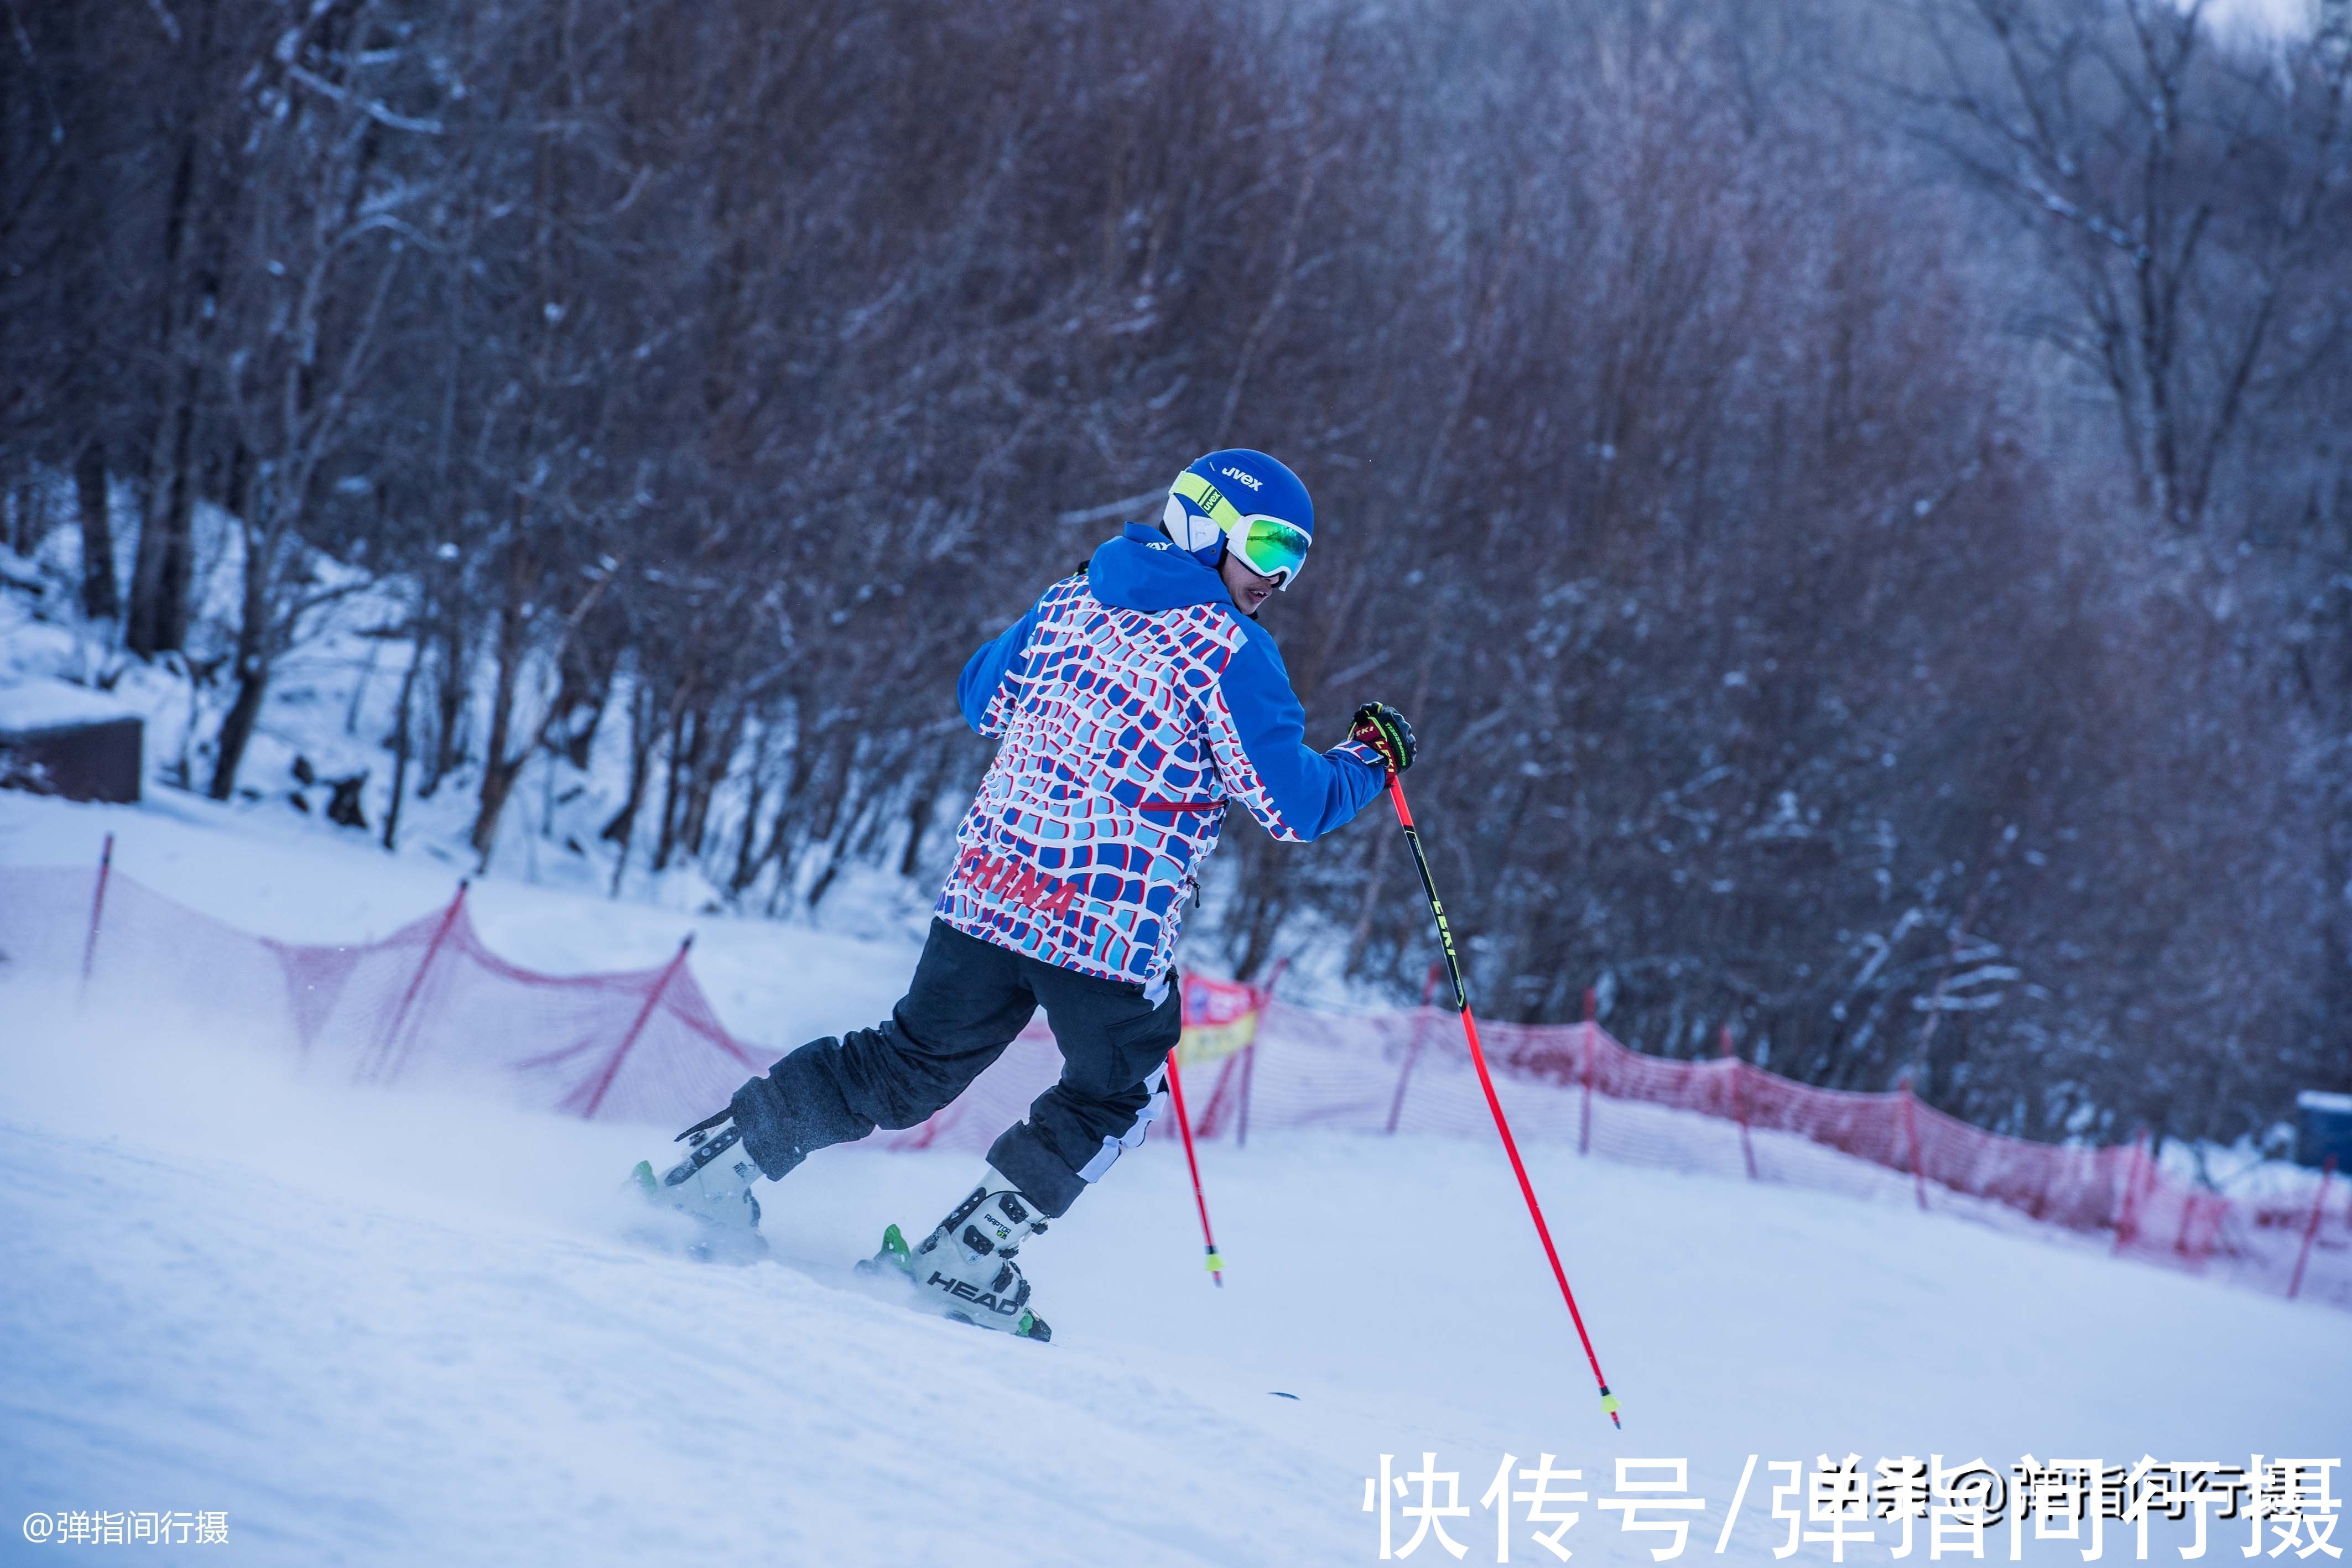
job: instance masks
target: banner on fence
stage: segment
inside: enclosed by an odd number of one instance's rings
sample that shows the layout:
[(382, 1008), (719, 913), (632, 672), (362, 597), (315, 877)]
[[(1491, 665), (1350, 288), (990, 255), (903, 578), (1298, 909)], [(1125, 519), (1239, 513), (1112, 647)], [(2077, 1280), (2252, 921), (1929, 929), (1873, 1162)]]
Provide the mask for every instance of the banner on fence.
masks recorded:
[(1263, 1011), (1263, 996), (1247, 984), (1188, 976), (1183, 980), (1182, 1032), (1177, 1053), (1180, 1066), (1190, 1067), (1227, 1059), (1255, 1041)]

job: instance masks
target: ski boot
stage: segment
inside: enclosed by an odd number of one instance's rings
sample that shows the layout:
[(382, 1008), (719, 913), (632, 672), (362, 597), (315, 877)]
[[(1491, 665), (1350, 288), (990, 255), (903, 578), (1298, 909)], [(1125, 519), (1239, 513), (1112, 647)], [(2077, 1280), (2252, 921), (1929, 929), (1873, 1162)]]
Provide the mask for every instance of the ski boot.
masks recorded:
[(1031, 1288), (1013, 1259), (1024, 1239), (1048, 1228), (1034, 1204), (992, 1166), (983, 1179), (919, 1246), (909, 1247), (897, 1224), (888, 1226), (877, 1256), (858, 1265), (859, 1273), (873, 1276), (898, 1272), (935, 1309), (953, 1319), (1049, 1342), (1052, 1330), (1028, 1308)]
[(765, 1254), (766, 1241), (758, 1229), (761, 1208), (751, 1188), (762, 1173), (742, 1145), (740, 1131), (732, 1124), (730, 1111), (721, 1111), (681, 1133), (675, 1141), (688, 1144), (687, 1157), (656, 1178), (650, 1161), (640, 1161), (633, 1170), (634, 1180), (649, 1202), (674, 1207), (696, 1219), (698, 1234), (688, 1249), (697, 1258), (752, 1259)]

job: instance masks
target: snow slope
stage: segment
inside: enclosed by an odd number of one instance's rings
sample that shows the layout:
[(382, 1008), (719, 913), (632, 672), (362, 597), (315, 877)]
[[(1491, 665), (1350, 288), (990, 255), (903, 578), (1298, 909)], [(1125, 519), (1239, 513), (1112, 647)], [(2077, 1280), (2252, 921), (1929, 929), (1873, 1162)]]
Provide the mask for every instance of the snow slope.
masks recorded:
[[(1477, 1503), (1503, 1455), (1557, 1454), (1606, 1496), (1616, 1458), (1687, 1458), (1699, 1513), (1686, 1556), (1709, 1555), (1747, 1456), (1762, 1456), (1727, 1555), (1759, 1562), (1778, 1539), (1764, 1463), (1821, 1455), (2208, 1458), (2342, 1454), (2352, 1418), (2352, 1319), (1912, 1209), (1530, 1151), (1530, 1166), (1627, 1421), (1609, 1428), (1497, 1148), (1486, 1143), (1298, 1136), (1203, 1150), (1228, 1288), (1205, 1281), (1182, 1158), (1155, 1139), (1028, 1251), (1052, 1346), (1014, 1343), (868, 1298), (845, 1270), (890, 1220), (928, 1225), (974, 1173), (968, 1156), (825, 1152), (771, 1195), (781, 1260), (740, 1270), (693, 1265), (632, 1240), (619, 1176), (668, 1133), (520, 1114), (457, 1098), (311, 1082), (195, 1020), (95, 1010), (17, 985), (0, 1002), (0, 1561), (112, 1560), (113, 1548), (27, 1544), (17, 1521), (32, 1511), (222, 1511), (228, 1563), (1343, 1563), (1378, 1560), (1364, 1489), (1384, 1452), (1461, 1473), (1465, 1562), (1494, 1562), (1494, 1517)], [(109, 811), (0, 796), (0, 858), (74, 862), (113, 827), (120, 862), (172, 894), (256, 928), (317, 940), (380, 933), (447, 894), (424, 869), (302, 837), (260, 837), (205, 808)], [(913, 959), (912, 943), (710, 919), (696, 949), (730, 1027), (772, 1041), (877, 1017)], [(485, 931), (520, 960), (568, 969), (647, 963), (675, 944), (681, 916), (491, 883), (479, 891)], [(1650, 1542), (1591, 1506), (1567, 1540), (1588, 1562), (1645, 1563)], [(2075, 1546), (2026, 1542), (2031, 1561), (2079, 1561)], [(1550, 1561), (1514, 1526), (1513, 1562)]]

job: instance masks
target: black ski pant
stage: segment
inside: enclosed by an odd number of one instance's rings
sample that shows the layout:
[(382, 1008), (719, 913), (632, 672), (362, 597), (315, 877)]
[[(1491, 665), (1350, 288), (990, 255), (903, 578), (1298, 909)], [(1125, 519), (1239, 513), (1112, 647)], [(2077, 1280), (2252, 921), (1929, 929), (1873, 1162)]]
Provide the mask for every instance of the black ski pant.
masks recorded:
[(908, 990), (882, 1025), (804, 1043), (735, 1093), (730, 1109), (746, 1147), (767, 1176), (781, 1179), (815, 1149), (864, 1137), (877, 1128), (913, 1127), (954, 1099), (1004, 1050), (1043, 1004), (1065, 1062), (1062, 1075), (991, 1148), (988, 1161), (1050, 1218), (1063, 1215), (1089, 1181), (1099, 1179), (1122, 1148), (1140, 1144), (1151, 1104), (1146, 1082), (1179, 1040), (1181, 989), (1171, 981), (1162, 998), (1148, 999), (1141, 985), (1080, 975), (963, 934), (935, 918)]

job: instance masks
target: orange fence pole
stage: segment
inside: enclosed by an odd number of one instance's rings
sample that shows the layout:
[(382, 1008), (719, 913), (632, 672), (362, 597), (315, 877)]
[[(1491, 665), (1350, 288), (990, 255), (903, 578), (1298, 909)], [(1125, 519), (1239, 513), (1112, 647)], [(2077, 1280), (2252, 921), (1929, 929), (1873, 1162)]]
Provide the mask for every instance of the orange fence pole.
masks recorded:
[(1286, 956), (1276, 960), (1263, 988), (1257, 988), (1255, 998), (1258, 1019), (1252, 1031), (1251, 1043), (1244, 1048), (1244, 1058), (1241, 1069), (1240, 1099), (1235, 1144), (1237, 1148), (1245, 1147), (1258, 1034), (1263, 1030), (1265, 1010), (1271, 1001), (1275, 988), (1288, 963)]
[(1730, 1075), (1731, 1096), (1734, 1118), (1738, 1124), (1748, 1177), (1752, 1181), (1759, 1178), (1744, 1103), (1742, 1075), (1745, 1066), (1735, 1055), (1730, 1026), (1727, 1023), (1721, 1026), (1719, 1037), (1719, 1055), (1728, 1064), (1726, 1070)]
[(85, 1001), (92, 969), (105, 898), (110, 878), (114, 835), (110, 831), (105, 836), (100, 861), (94, 884), (93, 899), (81, 963), (77, 999), (78, 1008)]
[(468, 890), (468, 882), (461, 878), (455, 894), (427, 946), (426, 951), (385, 1029), (381, 1033), (373, 1050), (354, 1074), (355, 1081), (362, 1081), (380, 1072), (390, 1061), (394, 1044), (448, 935), (463, 909)]
[(1924, 1213), (1929, 1208), (1925, 1189), (1922, 1149), (1917, 1132), (1910, 1077), (1906, 1074), (1899, 1081), (1900, 1113), (1909, 1148), (1909, 1164), (1915, 1178), (1915, 1194), (1918, 1207)]
[(1595, 988), (1587, 987), (1583, 995), (1582, 1044), (1582, 1099), (1580, 1133), (1580, 1155), (1589, 1154), (1593, 1082), (1594, 1038), (1597, 1030), (1595, 1019), (1596, 999)]
[(617, 1050), (606, 1064), (582, 1113), (583, 1119), (593, 1119), (624, 1061), (635, 1043), (674, 977), (686, 962), (694, 938), (690, 932), (682, 941), (674, 957), (659, 975)]
[[(1390, 1110), (1385, 1131), (1390, 1135), (1395, 1134), (1407, 1086), (1423, 1043), (1425, 1014), (1416, 1014), (1405, 1061), (1401, 1071)], [(1433, 963), (1426, 976), (1421, 1007), (1425, 1010), (1433, 1006), (1437, 984), (1444, 973), (1443, 963)]]
[(2117, 1218), (2115, 1251), (2120, 1252), (2136, 1235), (2136, 1213), (2144, 1155), (2145, 1133), (2144, 1129), (2135, 1131), (2126, 1173), (2121, 1209)]

